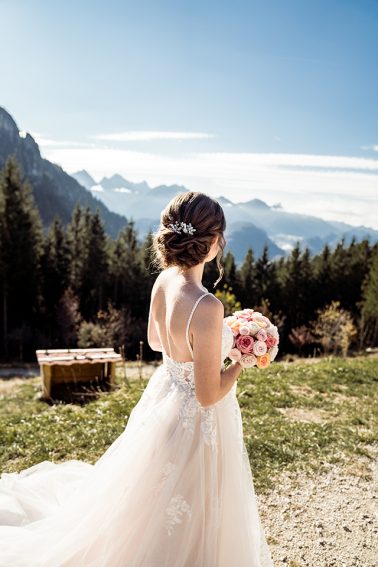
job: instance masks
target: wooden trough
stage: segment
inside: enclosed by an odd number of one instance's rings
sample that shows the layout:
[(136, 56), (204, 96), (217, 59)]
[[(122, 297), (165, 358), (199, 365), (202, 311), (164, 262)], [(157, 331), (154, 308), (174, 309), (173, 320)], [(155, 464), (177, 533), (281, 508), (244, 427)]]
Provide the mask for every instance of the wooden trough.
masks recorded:
[(42, 399), (50, 399), (53, 386), (56, 384), (99, 381), (98, 382), (103, 384), (109, 389), (114, 385), (115, 377), (116, 363), (122, 360), (122, 356), (115, 352), (113, 348), (91, 348), (87, 349), (46, 349), (36, 350), (36, 355), (41, 371), (43, 393), (42, 394)]

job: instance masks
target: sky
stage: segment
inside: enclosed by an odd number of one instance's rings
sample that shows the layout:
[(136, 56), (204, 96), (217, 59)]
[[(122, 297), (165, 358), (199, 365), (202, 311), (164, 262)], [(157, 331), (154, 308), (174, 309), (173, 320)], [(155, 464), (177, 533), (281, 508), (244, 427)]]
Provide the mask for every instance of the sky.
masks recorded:
[(0, 105), (12, 115), (20, 130), (29, 132), (39, 144), (42, 156), (62, 166), (69, 174), (85, 168), (97, 182), (118, 172), (132, 182), (145, 180), (151, 185), (176, 184), (217, 197), (222, 195), (236, 202), (260, 197), (270, 205), (281, 203), (284, 209), (365, 226), (378, 227), (378, 0), (264, 0), (234, 1), (90, 0), (64, 0), (0, 0)]

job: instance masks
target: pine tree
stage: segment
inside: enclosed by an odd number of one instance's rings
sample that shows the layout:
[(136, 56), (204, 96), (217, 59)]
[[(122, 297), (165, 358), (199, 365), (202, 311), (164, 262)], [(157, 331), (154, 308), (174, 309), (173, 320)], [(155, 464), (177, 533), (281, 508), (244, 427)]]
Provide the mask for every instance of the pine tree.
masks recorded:
[(142, 274), (143, 270), (140, 258), (140, 246), (138, 240), (134, 222), (131, 218), (123, 229), (119, 232), (118, 237), (112, 246), (110, 271), (112, 283), (111, 297), (114, 307), (120, 308), (124, 305), (129, 305), (133, 316), (140, 316), (144, 313), (145, 309), (140, 298), (140, 288), (142, 280)]
[(344, 269), (343, 298), (342, 303), (344, 308), (351, 312), (356, 320), (360, 313), (357, 305), (361, 297), (361, 288), (369, 270), (370, 251), (368, 242), (366, 239), (360, 243), (356, 243), (354, 236), (347, 250), (347, 255)]
[(348, 253), (345, 247), (345, 239), (343, 236), (337, 244), (332, 254), (331, 285), (331, 299), (340, 301), (342, 307), (344, 304), (344, 292), (348, 274), (347, 272), (348, 268)]
[[(41, 301), (41, 277), (40, 262), (42, 250), (43, 234), (42, 223), (33, 197), (30, 183), (22, 178), (21, 168), (15, 157), (11, 156), (7, 160), (3, 169), (0, 173), (0, 271), (1, 316), (2, 322), (2, 350), (6, 358), (9, 354), (9, 334), (11, 330), (16, 333), (16, 328), (27, 327), (32, 328), (38, 317)], [(24, 351), (22, 343), (22, 333), (18, 332), (21, 337), (19, 344), (19, 349)], [(28, 354), (32, 355), (33, 351), (29, 349)]]
[(44, 243), (44, 249), (41, 262), (43, 285), (43, 303), (48, 335), (51, 342), (55, 336), (56, 322), (56, 310), (58, 303), (69, 283), (70, 253), (66, 235), (59, 217), (55, 216), (53, 221), (48, 230)]
[(286, 319), (286, 330), (288, 334), (294, 328), (308, 323), (309, 317), (312, 312), (311, 297), (313, 283), (312, 266), (310, 259), (310, 254), (307, 247), (303, 253), (300, 248), (299, 242), (297, 242), (286, 261), (282, 275), (283, 279), (285, 311)]
[(240, 268), (240, 275), (243, 288), (240, 299), (243, 308), (253, 308), (254, 305), (256, 305), (257, 296), (256, 283), (255, 279), (256, 277), (256, 273), (253, 249), (249, 247), (243, 262)]
[(85, 259), (85, 252), (86, 248), (84, 224), (83, 212), (80, 203), (77, 202), (73, 211), (71, 221), (67, 228), (67, 240), (70, 252), (70, 260), (69, 281), (73, 291), (77, 294), (81, 287), (83, 270)]
[(153, 235), (149, 230), (145, 237), (140, 250), (141, 280), (139, 288), (140, 290), (140, 303), (145, 306), (145, 317), (148, 317), (151, 290), (158, 273), (152, 264), (152, 253)]
[(362, 288), (361, 313), (362, 317), (361, 326), (361, 334), (366, 342), (372, 346), (376, 346), (378, 342), (378, 246), (376, 243), (371, 259), (369, 272), (365, 278)]
[(332, 254), (329, 245), (326, 243), (321, 253), (314, 258), (313, 262), (314, 278), (316, 282), (316, 286), (314, 286), (313, 304), (314, 308), (320, 308), (331, 302), (333, 298), (332, 260)]
[(84, 218), (84, 241), (86, 244), (86, 249), (84, 255), (84, 263), (81, 281), (80, 296), (80, 302), (82, 314), (86, 320), (93, 319), (100, 310), (104, 309), (105, 305), (105, 292), (108, 280), (108, 264), (107, 241), (103, 222), (100, 216), (99, 208), (97, 206), (95, 214), (91, 214), (89, 208), (85, 211)]
[(224, 262), (224, 284), (226, 284), (229, 290), (231, 290), (235, 295), (237, 301), (241, 295), (242, 289), (242, 283), (240, 273), (236, 264), (234, 254), (230, 251), (228, 251), (225, 257)]

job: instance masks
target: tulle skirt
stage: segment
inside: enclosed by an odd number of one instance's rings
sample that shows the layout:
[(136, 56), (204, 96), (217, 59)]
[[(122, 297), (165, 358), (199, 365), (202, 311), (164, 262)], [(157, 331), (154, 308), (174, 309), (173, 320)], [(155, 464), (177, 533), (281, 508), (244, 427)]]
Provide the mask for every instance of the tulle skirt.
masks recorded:
[(161, 364), (151, 377), (139, 401), (133, 409), (123, 432), (93, 465), (76, 459), (60, 463), (43, 461), (18, 473), (3, 473), (0, 478), (0, 567), (231, 567), (268, 567), (274, 565), (260, 520), (249, 461), (244, 443), (240, 409), (236, 396), (236, 383), (224, 398), (209, 408), (201, 408), (192, 390), (179, 382), (170, 372), (166, 364)]

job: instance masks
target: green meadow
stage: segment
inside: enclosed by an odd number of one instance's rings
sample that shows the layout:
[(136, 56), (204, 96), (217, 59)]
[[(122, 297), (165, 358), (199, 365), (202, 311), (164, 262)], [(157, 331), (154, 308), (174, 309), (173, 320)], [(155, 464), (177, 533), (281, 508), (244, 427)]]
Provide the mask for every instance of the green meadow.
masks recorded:
[[(281, 471), (318, 470), (329, 462), (353, 463), (354, 455), (369, 455), (369, 445), (378, 443), (378, 358), (352, 358), (335, 358), (291, 363), (278, 362), (263, 370), (250, 369), (243, 372), (238, 382), (237, 393), (243, 419), (244, 437), (250, 460), (256, 491), (261, 492), (268, 491)], [(50, 405), (38, 399), (41, 393), (40, 378), (28, 379), (6, 389), (0, 397), (0, 472), (18, 471), (46, 459), (58, 462), (70, 459), (80, 459), (94, 463), (123, 430), (132, 409), (139, 399), (147, 383), (147, 379), (135, 379), (125, 386), (119, 373), (117, 377), (117, 388), (111, 392), (104, 392), (96, 399), (84, 405), (70, 403)]]

